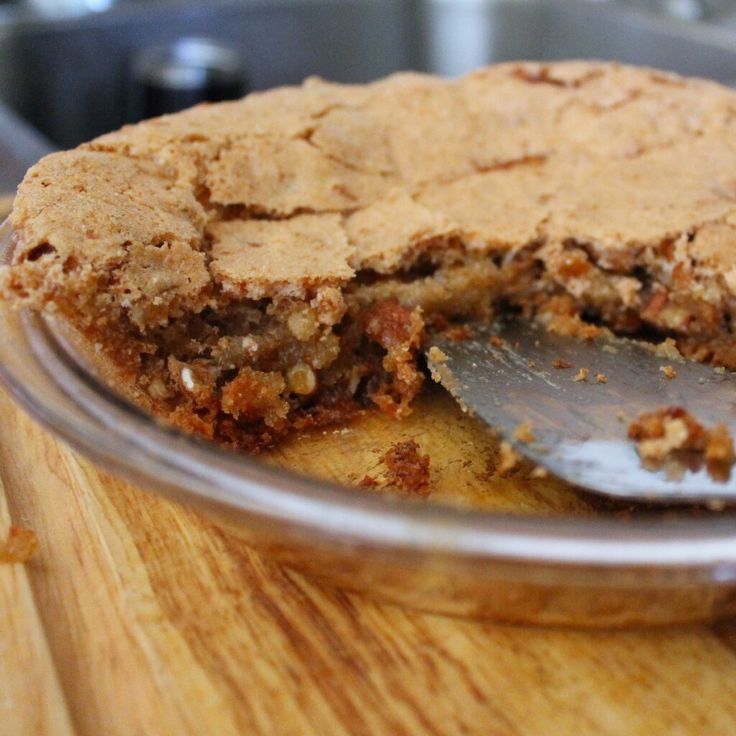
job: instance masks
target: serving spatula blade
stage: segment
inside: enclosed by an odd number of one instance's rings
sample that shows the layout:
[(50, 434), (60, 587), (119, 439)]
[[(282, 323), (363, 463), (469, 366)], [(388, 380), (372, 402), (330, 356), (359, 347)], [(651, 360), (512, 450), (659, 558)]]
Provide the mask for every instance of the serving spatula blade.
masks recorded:
[[(432, 376), (464, 406), (495, 429), (522, 454), (567, 482), (611, 496), (648, 501), (677, 502), (736, 501), (736, 469), (721, 468), (717, 473), (692, 457), (670, 457), (656, 469), (645, 465), (627, 434), (629, 423), (643, 413), (673, 406), (683, 407), (707, 427), (723, 422), (736, 437), (736, 375), (703, 364), (657, 356), (651, 347), (636, 341), (602, 338), (590, 341), (552, 334), (537, 324), (515, 320), (473, 325), (471, 338), (459, 340), (445, 334), (436, 335), (426, 356)], [(531, 426), (533, 441), (519, 441), (519, 425)], [(676, 378), (667, 378), (670, 365), (676, 370)], [(587, 378), (581, 380), (580, 369), (587, 369)]]

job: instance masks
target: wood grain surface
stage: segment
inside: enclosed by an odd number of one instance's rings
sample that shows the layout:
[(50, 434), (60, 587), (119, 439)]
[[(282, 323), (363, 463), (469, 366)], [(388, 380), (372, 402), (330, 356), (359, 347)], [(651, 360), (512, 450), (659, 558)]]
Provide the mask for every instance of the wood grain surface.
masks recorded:
[[(2, 393), (0, 397), (0, 535), (11, 522), (36, 530), (40, 553), (26, 565), (0, 565), (0, 733), (18, 736), (45, 734), (408, 734), (489, 734), (501, 736), (581, 733), (610, 734), (730, 734), (736, 732), (736, 630), (728, 626), (621, 632), (589, 632), (514, 628), (419, 613), (323, 587), (270, 563), (190, 510), (138, 490), (102, 472), (60, 444), (31, 421)], [(324, 458), (324, 441), (314, 438), (282, 448), (273, 460), (312, 468), (316, 451)], [(418, 436), (424, 446), (435, 442), (425, 413), (400, 429), (401, 436)], [(565, 503), (587, 514), (585, 498), (571, 496)], [(499, 488), (504, 504), (512, 498), (511, 485)], [(366, 445), (364, 463), (376, 462)]]

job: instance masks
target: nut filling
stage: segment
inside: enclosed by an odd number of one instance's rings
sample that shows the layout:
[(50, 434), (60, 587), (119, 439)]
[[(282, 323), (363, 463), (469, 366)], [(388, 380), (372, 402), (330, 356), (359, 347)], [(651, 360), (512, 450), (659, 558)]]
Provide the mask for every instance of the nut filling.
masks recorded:
[(564, 61), (556, 64), (514, 63), (482, 69), (456, 81), (404, 73), (364, 86), (335, 85), (318, 79), (129, 126), (70, 151), (49, 155), (27, 172), (11, 214), (17, 240), (13, 263), (0, 274), (0, 293), (20, 306), (56, 310), (114, 370), (121, 390), (144, 408), (186, 430), (254, 452), (290, 431), (342, 421), (368, 406), (402, 417), (424, 382), (420, 354), (432, 330), (458, 329), (466, 319), (508, 308), (543, 320), (551, 330), (593, 338), (604, 328), (627, 334), (658, 334), (683, 355), (736, 369), (733, 329), (736, 284), (736, 94), (713, 83), (619, 65)]

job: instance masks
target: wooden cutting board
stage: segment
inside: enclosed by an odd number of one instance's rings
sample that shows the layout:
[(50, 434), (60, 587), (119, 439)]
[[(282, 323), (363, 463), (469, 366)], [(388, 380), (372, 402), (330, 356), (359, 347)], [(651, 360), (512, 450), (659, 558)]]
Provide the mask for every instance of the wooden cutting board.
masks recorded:
[[(624, 632), (585, 632), (513, 628), (416, 612), (321, 587), (264, 559), (190, 510), (141, 491), (102, 472), (54, 440), (0, 393), (0, 535), (11, 522), (35, 529), (41, 548), (27, 565), (0, 565), (0, 733), (14, 736), (150, 734), (491, 734), (495, 736), (584, 733), (607, 734), (728, 734), (736, 732), (736, 626)], [(375, 445), (411, 435), (430, 453), (445, 443), (451, 456), (471, 441), (484, 442), (473, 423), (453, 416), (451, 407), (430, 397), (415, 418), (400, 426), (372, 416), (362, 420), (371, 437), (354, 429), (340, 437), (367, 469), (375, 462)], [(283, 447), (272, 460), (334, 476), (346, 462), (335, 438), (325, 434)], [(522, 502), (524, 508), (592, 513), (588, 500), (568, 490), (533, 488), (521, 499), (519, 485), (509, 482), (495, 486), (499, 505)], [(485, 492), (470, 467), (455, 461), (452, 470)]]
[[(736, 625), (627, 632), (586, 632), (512, 628), (406, 610), (317, 585), (264, 559), (190, 510), (141, 491), (95, 468), (36, 425), (0, 390), (0, 540), (11, 523), (34, 529), (39, 539), (39, 553), (27, 565), (0, 565), (0, 734), (11, 736), (192, 735), (475, 734), (498, 736), (571, 734), (736, 734)], [(394, 441), (413, 437), (432, 458), (432, 493), (441, 500), (525, 512), (587, 515), (620, 512), (553, 481), (488, 478), (497, 449), (483, 429), (438, 392), (424, 398), (421, 409), (400, 425), (373, 414), (362, 418), (345, 431), (319, 433), (288, 443), (266, 459), (316, 475), (343, 480), (381, 474), (377, 456)]]

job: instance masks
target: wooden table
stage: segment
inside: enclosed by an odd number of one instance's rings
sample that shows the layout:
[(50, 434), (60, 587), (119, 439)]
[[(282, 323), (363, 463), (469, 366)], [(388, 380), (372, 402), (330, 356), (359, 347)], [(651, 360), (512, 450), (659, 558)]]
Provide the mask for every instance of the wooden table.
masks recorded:
[(324, 588), (267, 561), (193, 512), (138, 490), (98, 470), (50, 437), (0, 393), (0, 535), (11, 522), (36, 530), (40, 551), (27, 565), (0, 565), (0, 733), (11, 735), (220, 734), (489, 734), (496, 736), (555, 734), (736, 734), (736, 626), (621, 632), (589, 632), (512, 628), (421, 613)]

